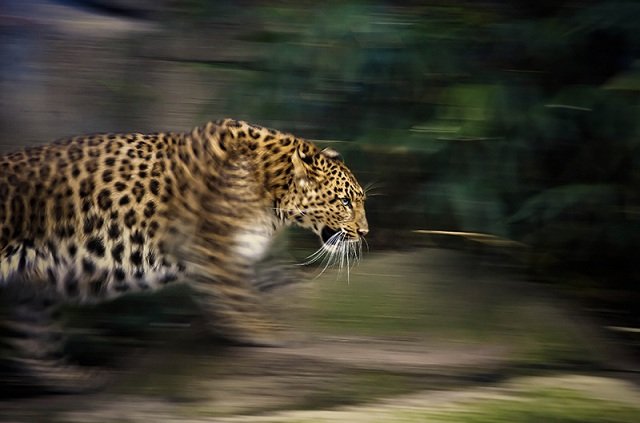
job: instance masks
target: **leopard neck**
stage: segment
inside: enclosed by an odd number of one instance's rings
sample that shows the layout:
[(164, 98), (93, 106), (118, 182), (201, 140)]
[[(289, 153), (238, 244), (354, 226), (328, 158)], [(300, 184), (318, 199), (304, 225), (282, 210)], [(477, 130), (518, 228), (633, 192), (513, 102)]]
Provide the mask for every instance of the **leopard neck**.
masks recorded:
[(216, 122), (209, 122), (205, 126), (195, 130), (191, 137), (195, 140), (207, 139), (205, 146), (211, 156), (224, 160), (229, 157), (249, 163), (253, 167), (256, 176), (277, 209), (282, 198), (292, 187), (294, 176), (292, 158), (293, 152), (298, 148), (306, 154), (312, 155), (320, 150), (315, 145), (291, 134), (249, 124), (245, 122), (228, 119)]

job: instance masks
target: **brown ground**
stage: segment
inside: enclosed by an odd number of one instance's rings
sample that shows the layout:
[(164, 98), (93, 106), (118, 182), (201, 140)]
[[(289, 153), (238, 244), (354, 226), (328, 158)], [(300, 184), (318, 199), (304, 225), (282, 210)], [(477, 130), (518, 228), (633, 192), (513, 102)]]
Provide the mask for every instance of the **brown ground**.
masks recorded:
[[(456, 252), (430, 249), (412, 252), (371, 255), (351, 274), (348, 282), (330, 272), (310, 283), (287, 288), (273, 297), (273, 305), (290, 317), (298, 337), (287, 346), (278, 348), (221, 347), (201, 342), (201, 333), (195, 326), (177, 324), (179, 313), (164, 315), (160, 324), (150, 324), (142, 342), (130, 335), (112, 339), (112, 350), (123, 357), (113, 375), (113, 383), (104, 390), (93, 394), (13, 399), (0, 402), (0, 422), (90, 422), (257, 421), (373, 421), (371, 416), (388, 416), (380, 421), (398, 421), (395, 411), (425, 410), (485, 398), (508, 398), (518, 391), (519, 383), (568, 387), (607, 394), (631, 403), (640, 398), (634, 386), (603, 374), (602, 369), (618, 363), (617, 349), (603, 341), (600, 330), (537, 287), (523, 281), (513, 269), (496, 266), (493, 259), (473, 257)], [(542, 367), (546, 376), (532, 379), (517, 375), (540, 373)]]

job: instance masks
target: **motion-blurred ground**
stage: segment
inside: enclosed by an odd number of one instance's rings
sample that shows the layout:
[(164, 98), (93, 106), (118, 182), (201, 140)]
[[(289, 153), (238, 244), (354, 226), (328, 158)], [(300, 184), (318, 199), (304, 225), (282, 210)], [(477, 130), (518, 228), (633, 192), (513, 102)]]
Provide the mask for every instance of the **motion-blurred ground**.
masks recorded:
[[(185, 300), (179, 289), (160, 296), (128, 299), (91, 312), (77, 311), (71, 322), (93, 321), (77, 331), (77, 347), (86, 355), (89, 350), (98, 355), (117, 354), (121, 358), (114, 368), (113, 382), (104, 392), (78, 397), (47, 397), (2, 401), (3, 421), (101, 422), (190, 421), (440, 421), (549, 421), (635, 421), (640, 415), (640, 392), (624, 355), (606, 340), (601, 329), (562, 302), (519, 276), (517, 270), (500, 265), (498, 258), (439, 249), (420, 249), (409, 253), (373, 253), (351, 272), (348, 282), (331, 270), (312, 282), (283, 288), (272, 293), (272, 306), (295, 327), (298, 336), (283, 348), (220, 347), (209, 343), (193, 322), (196, 315), (183, 315), (185, 308), (174, 306)], [(121, 321), (117, 336), (94, 332), (103, 318), (103, 332), (118, 326), (113, 320), (114, 310)], [(150, 310), (164, 308), (152, 320), (139, 310)]]

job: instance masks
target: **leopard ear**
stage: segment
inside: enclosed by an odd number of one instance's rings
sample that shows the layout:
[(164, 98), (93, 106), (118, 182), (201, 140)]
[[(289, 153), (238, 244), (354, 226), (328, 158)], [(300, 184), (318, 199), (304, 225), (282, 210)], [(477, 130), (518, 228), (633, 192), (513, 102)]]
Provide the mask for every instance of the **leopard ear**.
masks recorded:
[(310, 165), (312, 161), (310, 155), (311, 151), (300, 144), (294, 151), (292, 157), (292, 162), (295, 182), (301, 189), (308, 189), (312, 184), (312, 171)]
[(326, 148), (321, 151), (321, 152), (324, 156), (329, 158), (338, 160), (343, 161), (342, 158), (341, 154), (337, 151), (331, 148)]

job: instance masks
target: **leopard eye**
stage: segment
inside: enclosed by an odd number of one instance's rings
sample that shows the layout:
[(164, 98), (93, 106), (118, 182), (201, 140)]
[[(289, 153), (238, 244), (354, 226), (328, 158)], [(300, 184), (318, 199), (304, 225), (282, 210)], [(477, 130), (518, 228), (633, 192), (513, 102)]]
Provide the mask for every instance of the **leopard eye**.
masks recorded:
[(345, 207), (351, 207), (351, 201), (350, 199), (345, 197), (341, 199), (342, 203)]

